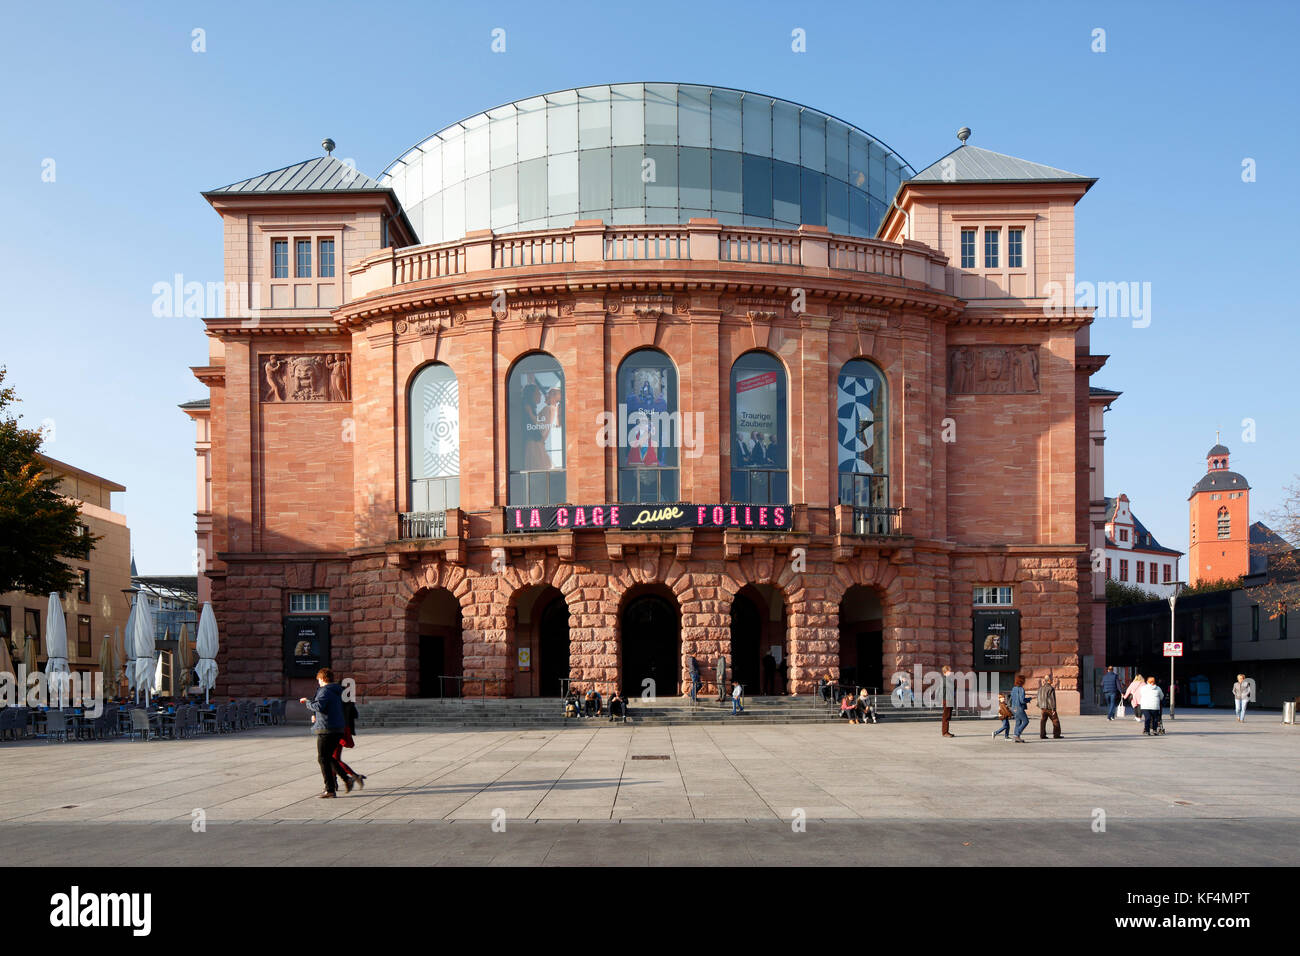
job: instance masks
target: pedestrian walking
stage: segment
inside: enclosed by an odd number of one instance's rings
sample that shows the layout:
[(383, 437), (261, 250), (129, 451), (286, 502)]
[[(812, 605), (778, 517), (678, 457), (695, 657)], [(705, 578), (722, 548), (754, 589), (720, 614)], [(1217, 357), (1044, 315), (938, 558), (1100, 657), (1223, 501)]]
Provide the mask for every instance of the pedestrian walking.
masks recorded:
[(1123, 696), (1128, 701), (1134, 712), (1134, 719), (1138, 722), (1142, 721), (1140, 697), (1143, 688), (1147, 683), (1140, 673), (1135, 675), (1134, 679), (1128, 686)]
[(1232, 689), (1237, 722), (1244, 722), (1247, 705), (1254, 692), (1254, 680), (1247, 680), (1245, 674), (1238, 674)]
[(1047, 739), (1046, 726), (1049, 718), (1053, 726), (1053, 739), (1061, 739), (1061, 725), (1057, 711), (1056, 694), (1053, 678), (1049, 675), (1041, 680), (1037, 693), (1036, 703), (1041, 712), (1040, 723), (1040, 739)]
[(1139, 701), (1144, 719), (1144, 727), (1143, 734), (1150, 736), (1161, 731), (1161, 711), (1164, 693), (1156, 684), (1156, 679), (1153, 675), (1147, 679), (1140, 692)]
[(949, 724), (956, 698), (956, 680), (949, 665), (943, 665), (941, 670), (942, 702), (941, 733), (944, 738), (956, 736), (949, 732)]
[(689, 671), (691, 683), (690, 698), (693, 704), (697, 702), (698, 692), (701, 685), (700, 668), (697, 660), (693, 655), (689, 657)]
[(1014, 734), (1014, 741), (1023, 743), (1022, 732), (1029, 724), (1029, 719), (1027, 715), (1028, 698), (1024, 688), (1025, 680), (1024, 675), (1017, 675), (1008, 700), (1015, 721)]
[(1121, 689), (1118, 675), (1114, 671), (1114, 667), (1108, 666), (1102, 681), (1101, 688), (1106, 705), (1106, 715), (1108, 721), (1113, 720), (1115, 716), (1116, 704), (1120, 697)]
[(1006, 740), (1010, 740), (1011, 721), (1013, 714), (1008, 705), (1008, 698), (1006, 693), (999, 693), (998, 698), (998, 711), (997, 715), (1001, 720), (1000, 726), (992, 732), (992, 739), (997, 739), (1000, 733)]
[(354, 737), (358, 714), (358, 709), (353, 701), (344, 701), (343, 706), (345, 725), (345, 731), (334, 753), (334, 760), (344, 782), (346, 791), (350, 793), (355, 785), (364, 789), (366, 776), (358, 773), (342, 760), (342, 753), (344, 748), (351, 748), (355, 746)]
[(325, 787), (319, 798), (335, 798), (337, 794), (337, 781), (339, 770), (335, 754), (346, 728), (343, 706), (341, 685), (335, 682), (334, 672), (328, 668), (321, 668), (317, 674), (319, 688), (314, 699), (300, 698), (300, 703), (304, 704), (313, 714), (313, 733), (316, 738), (318, 759)]
[(732, 714), (735, 715), (744, 711), (742, 700), (743, 689), (741, 684), (738, 682), (734, 684), (732, 692)]
[(716, 674), (718, 697), (718, 703), (724, 703), (726, 698), (726, 686), (725, 682), (727, 666), (725, 656), (720, 655), (717, 659), (716, 664)]

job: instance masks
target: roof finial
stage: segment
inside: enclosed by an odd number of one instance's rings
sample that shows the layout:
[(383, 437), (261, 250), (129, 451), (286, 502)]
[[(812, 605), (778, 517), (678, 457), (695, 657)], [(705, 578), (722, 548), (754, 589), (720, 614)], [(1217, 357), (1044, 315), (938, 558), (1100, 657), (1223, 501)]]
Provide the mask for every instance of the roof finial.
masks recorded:
[(971, 129), (968, 127), (961, 127), (957, 133), (957, 137), (963, 146), (965, 145), (971, 134)]
[(1220, 432), (1217, 428), (1216, 431), (1216, 444), (1220, 444)]
[(331, 155), (336, 146), (335, 142), (328, 137), (323, 140), (321, 145), (326, 151), (327, 155)]

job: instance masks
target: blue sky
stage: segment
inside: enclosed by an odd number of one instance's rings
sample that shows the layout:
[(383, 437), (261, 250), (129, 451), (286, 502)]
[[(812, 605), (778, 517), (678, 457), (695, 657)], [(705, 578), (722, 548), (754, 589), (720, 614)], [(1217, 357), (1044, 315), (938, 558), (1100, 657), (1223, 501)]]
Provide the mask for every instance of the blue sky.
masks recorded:
[[(1217, 428), (1253, 487), (1253, 517), (1273, 509), (1300, 468), (1297, 306), (1287, 280), (1298, 262), (1297, 6), (1289, 3), (946, 4), (778, 3), (185, 4), (92, 2), (10, 6), (0, 38), (0, 77), (8, 95), (0, 126), (0, 356), (27, 423), (53, 422), (49, 454), (127, 485), (116, 507), (127, 514), (141, 572), (189, 571), (193, 544), (193, 429), (176, 404), (207, 395), (188, 369), (206, 362), (206, 342), (197, 319), (154, 318), (152, 286), (181, 272), (188, 282), (221, 280), (221, 223), (198, 192), (317, 155), (325, 135), (371, 176), (411, 145), (445, 125), (501, 102), (569, 86), (645, 79), (711, 83), (766, 92), (836, 114), (883, 139), (919, 169), (948, 152), (961, 125), (973, 128), (972, 144), (1100, 178), (1077, 208), (1077, 273), (1080, 280), (1151, 283), (1151, 324), (1135, 329), (1129, 319), (1098, 320), (1092, 350), (1113, 356), (1093, 382), (1125, 393), (1107, 416), (1107, 494), (1128, 493), (1139, 516), (1166, 545), (1187, 549), (1187, 493), (1201, 474)], [(506, 29), (506, 53), (491, 53), (491, 30)], [(806, 30), (807, 53), (791, 52), (791, 30)], [(193, 29), (206, 31), (206, 53), (191, 51)], [(1242, 160), (1255, 159), (1257, 181), (1242, 182)], [(1106, 30), (1106, 53), (1091, 51), (1095, 28)], [(44, 160), (55, 160), (55, 182), (42, 182)], [(1255, 422), (1255, 442), (1242, 441), (1243, 420)]]

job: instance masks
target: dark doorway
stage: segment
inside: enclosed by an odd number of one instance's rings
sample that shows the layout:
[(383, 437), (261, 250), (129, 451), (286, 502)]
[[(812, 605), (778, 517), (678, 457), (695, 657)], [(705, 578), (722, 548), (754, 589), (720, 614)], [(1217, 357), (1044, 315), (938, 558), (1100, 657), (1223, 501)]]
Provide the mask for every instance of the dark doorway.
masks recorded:
[(889, 689), (884, 687), (883, 608), (879, 595), (874, 589), (863, 586), (854, 586), (847, 591), (840, 605), (839, 620), (840, 684), (846, 687), (866, 687), (878, 693)]
[(540, 616), (538, 639), (538, 658), (537, 665), (539, 677), (538, 695), (543, 697), (552, 696), (560, 697), (562, 693), (562, 679), (570, 676), (569, 610), (566, 601), (558, 593), (547, 603)]
[[(731, 617), (731, 644), (732, 656), (729, 681), (740, 681), (745, 694), (750, 696), (760, 693), (760, 683), (761, 663), (759, 649), (764, 617), (762, 610), (751, 597), (741, 592), (733, 601)], [(730, 694), (730, 687), (723, 689)]]
[(418, 695), (423, 698), (460, 696), (463, 670), (461, 609), (458, 600), (446, 589), (437, 589), (424, 593), (415, 609), (418, 623)]
[[(665, 597), (655, 594), (645, 594), (632, 599), (624, 609), (621, 622), (622, 669), (620, 674), (623, 693), (629, 697), (639, 697), (650, 686), (655, 696), (676, 696), (680, 691), (680, 617), (674, 604)], [(651, 686), (644, 683), (647, 679), (654, 682)]]

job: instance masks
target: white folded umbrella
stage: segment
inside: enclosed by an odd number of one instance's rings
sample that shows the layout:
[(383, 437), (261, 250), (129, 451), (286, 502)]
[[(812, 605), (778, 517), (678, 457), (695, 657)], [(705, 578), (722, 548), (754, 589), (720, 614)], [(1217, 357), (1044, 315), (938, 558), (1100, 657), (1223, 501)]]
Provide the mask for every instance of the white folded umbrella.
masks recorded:
[(144, 593), (140, 593), (136, 602), (131, 640), (135, 669), (134, 680), (137, 693), (143, 688), (145, 695), (145, 704), (148, 706), (155, 662), (155, 644), (154, 627), (147, 597)]
[(67, 635), (65, 619), (62, 605), (57, 592), (51, 592), (48, 601), (45, 636), (45, 647), (47, 662), (45, 673), (51, 701), (56, 707), (63, 707), (68, 694), (68, 679), (70, 675), (70, 668), (67, 659)]
[(195, 670), (200, 684), (205, 690), (205, 704), (208, 700), (209, 693), (215, 685), (218, 669), (216, 658), (219, 646), (217, 625), (210, 603), (205, 603), (201, 611), (196, 642), (196, 650), (199, 657)]

